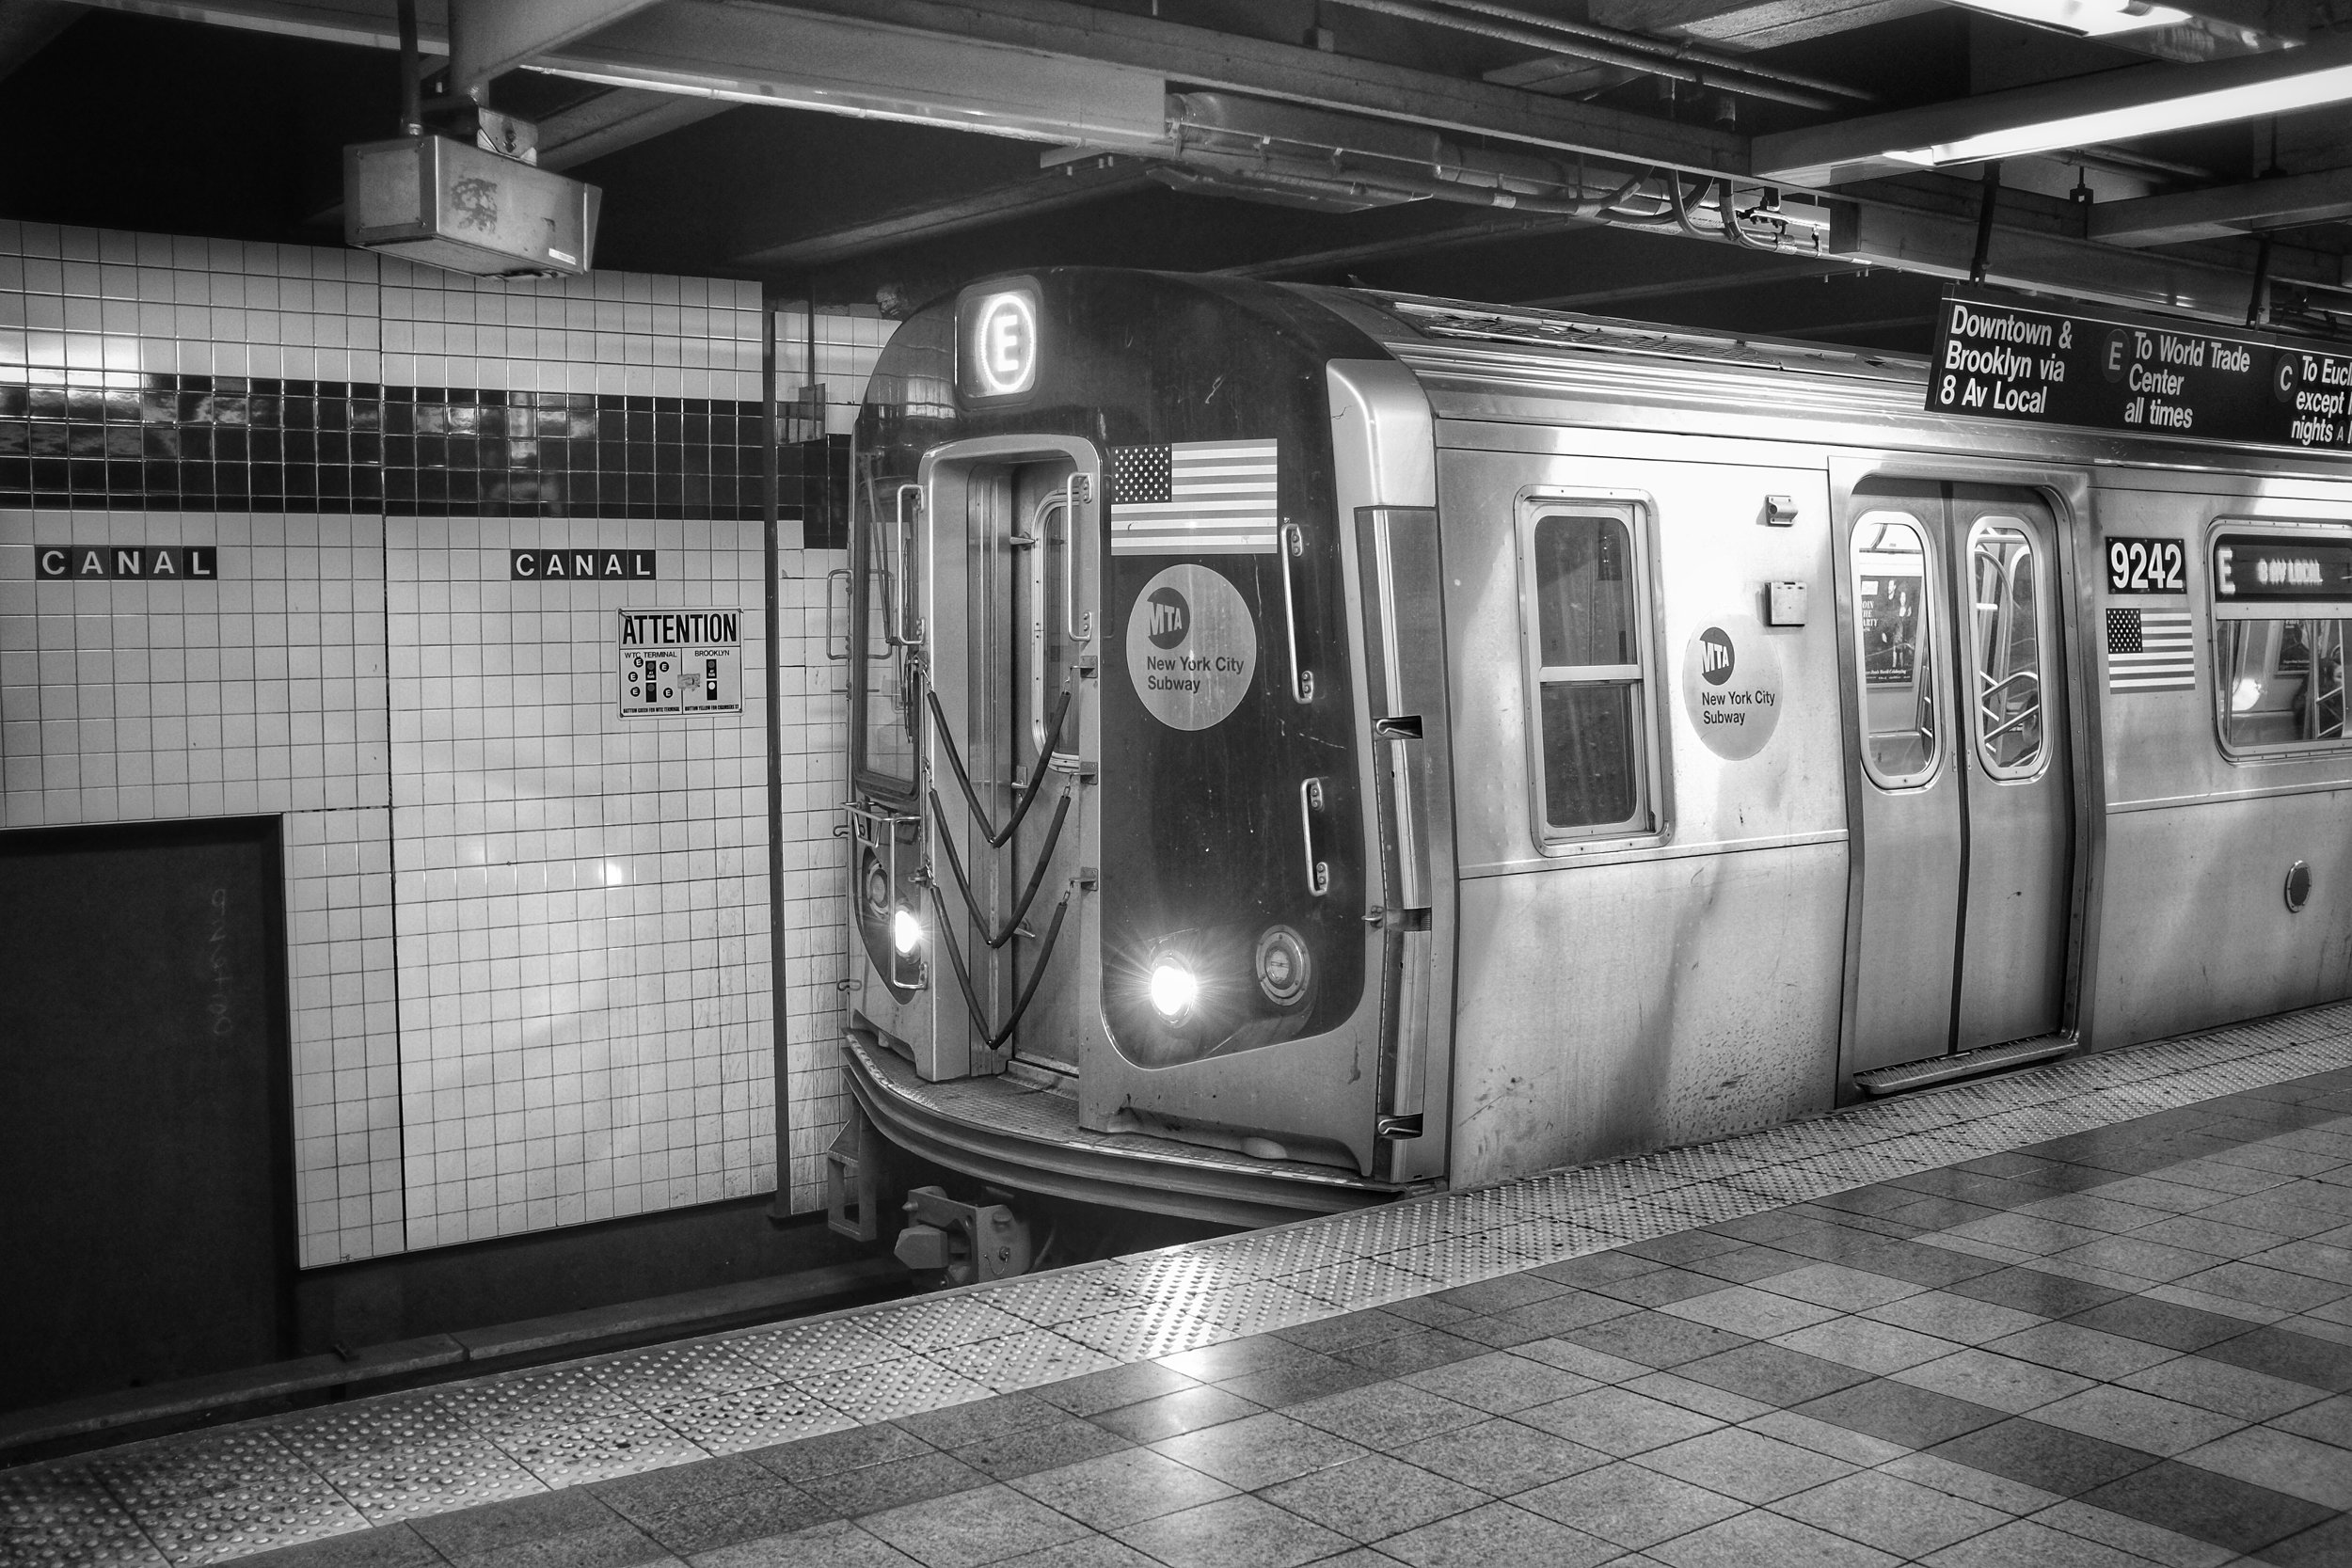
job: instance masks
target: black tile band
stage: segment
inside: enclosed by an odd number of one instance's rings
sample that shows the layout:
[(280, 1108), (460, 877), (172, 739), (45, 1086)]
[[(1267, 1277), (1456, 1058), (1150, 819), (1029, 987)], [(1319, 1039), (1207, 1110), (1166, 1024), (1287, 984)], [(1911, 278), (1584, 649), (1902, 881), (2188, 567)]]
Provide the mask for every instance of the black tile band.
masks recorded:
[[(496, 515), (756, 520), (763, 515), (760, 404), (748, 401), (381, 386), (377, 384), (153, 373), (135, 388), (0, 384), (0, 506), (129, 510), (374, 513), (402, 516)], [(783, 509), (806, 517), (806, 544), (837, 546), (845, 535), (849, 443), (819, 436), (779, 451)]]

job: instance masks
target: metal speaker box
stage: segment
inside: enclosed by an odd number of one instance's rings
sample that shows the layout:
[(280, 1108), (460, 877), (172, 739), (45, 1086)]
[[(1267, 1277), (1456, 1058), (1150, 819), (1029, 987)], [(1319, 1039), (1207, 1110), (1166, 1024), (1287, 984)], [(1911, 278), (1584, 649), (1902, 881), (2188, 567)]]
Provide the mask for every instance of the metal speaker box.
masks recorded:
[(589, 271), (601, 198), (597, 188), (450, 138), (431, 135), (344, 148), (345, 236), (351, 245), (458, 272), (486, 276), (581, 275)]

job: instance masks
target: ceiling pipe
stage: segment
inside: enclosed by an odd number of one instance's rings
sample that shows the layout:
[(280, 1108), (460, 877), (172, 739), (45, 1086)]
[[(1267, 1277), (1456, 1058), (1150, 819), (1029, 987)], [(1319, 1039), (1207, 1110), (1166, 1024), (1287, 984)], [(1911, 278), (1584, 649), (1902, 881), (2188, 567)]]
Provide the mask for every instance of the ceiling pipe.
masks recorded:
[(401, 78), (400, 134), (405, 137), (421, 137), (424, 132), (421, 98), (421, 71), (416, 0), (397, 0), (396, 10), (399, 40)]
[(1657, 39), (1644, 34), (1527, 11), (1484, 0), (1435, 0), (1436, 4), (1452, 10), (1472, 13), (1575, 39), (1613, 45), (1673, 59), (1690, 60), (1785, 86), (1814, 90), (1860, 103), (1879, 103), (1880, 95), (1846, 83), (1759, 64), (1739, 57), (1714, 53), (1689, 42)]
[(1784, 73), (1630, 34), (1526, 16), (1523, 23), (1492, 21), (1402, 0), (1331, 0), (1334, 4), (1592, 61), (1632, 71), (1818, 112), (1836, 112), (1868, 97), (1850, 87), (1831, 91), (1811, 83), (1791, 84)]

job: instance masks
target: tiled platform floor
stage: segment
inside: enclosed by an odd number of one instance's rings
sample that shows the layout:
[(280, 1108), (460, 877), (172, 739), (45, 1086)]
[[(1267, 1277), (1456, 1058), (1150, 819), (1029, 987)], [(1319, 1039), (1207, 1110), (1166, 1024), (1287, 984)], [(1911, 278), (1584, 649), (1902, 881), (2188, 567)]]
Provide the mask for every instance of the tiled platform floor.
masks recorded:
[(1877, 1565), (2352, 1564), (2352, 1006), (2336, 1006), (1931, 1093), (1710, 1145), (811, 1322), (252, 1423), (0, 1474), (0, 1562), (215, 1561), (297, 1541), (272, 1563), (843, 1565), (1190, 1568), (1477, 1564)]

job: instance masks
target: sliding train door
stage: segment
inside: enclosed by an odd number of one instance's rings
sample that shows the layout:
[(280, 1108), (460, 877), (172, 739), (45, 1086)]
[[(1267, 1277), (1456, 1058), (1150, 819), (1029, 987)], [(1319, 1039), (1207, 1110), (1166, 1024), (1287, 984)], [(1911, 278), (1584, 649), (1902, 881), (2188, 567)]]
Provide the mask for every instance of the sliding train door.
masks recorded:
[(1078, 1071), (1100, 1008), (1099, 967), (1091, 958), (1099, 823), (1094, 579), (1098, 469), (1090, 444), (1059, 438), (999, 437), (960, 443), (935, 451), (926, 465), (919, 539), (925, 689), (922, 697), (923, 805), (930, 824), (923, 946), (932, 1001), (933, 1053), (925, 1075), (943, 1078), (998, 1072), (1015, 1056), (1063, 1075)]
[(1871, 478), (1852, 487), (1841, 533), (1840, 607), (1853, 679), (1853, 924), (1844, 1067), (1848, 1076), (2057, 1033), (2062, 1023), (2074, 858), (2074, 803), (2058, 521), (2044, 497), (2033, 490), (1928, 480)]

